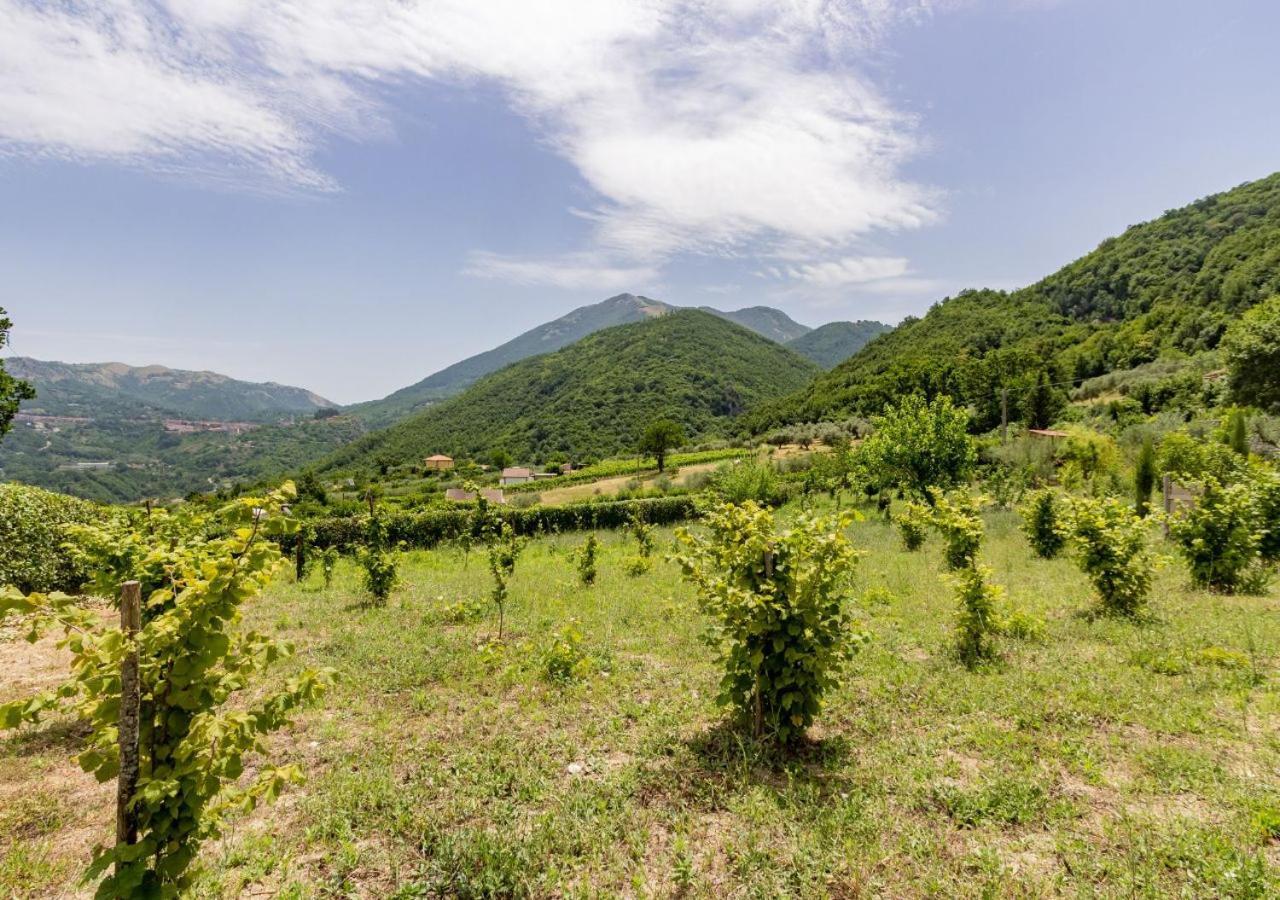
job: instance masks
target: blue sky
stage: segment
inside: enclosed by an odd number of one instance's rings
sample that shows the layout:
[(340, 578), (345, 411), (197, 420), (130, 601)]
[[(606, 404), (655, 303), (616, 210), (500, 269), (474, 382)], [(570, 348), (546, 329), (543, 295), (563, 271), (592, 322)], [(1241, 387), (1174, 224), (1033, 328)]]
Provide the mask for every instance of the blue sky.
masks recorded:
[(1280, 5), (1260, 0), (939, 0), (935, 2), (692, 0), (401, 3), (381, 0), (99, 0), (73, 5), (0, 0), (0, 300), (15, 323), (11, 353), (74, 361), (156, 363), (304, 385), (342, 403), (380, 396), (575, 307), (627, 290), (686, 305), (776, 305), (810, 326), (835, 319), (898, 319), (966, 286), (1014, 287), (1038, 279), (1132, 223), (1277, 169)]

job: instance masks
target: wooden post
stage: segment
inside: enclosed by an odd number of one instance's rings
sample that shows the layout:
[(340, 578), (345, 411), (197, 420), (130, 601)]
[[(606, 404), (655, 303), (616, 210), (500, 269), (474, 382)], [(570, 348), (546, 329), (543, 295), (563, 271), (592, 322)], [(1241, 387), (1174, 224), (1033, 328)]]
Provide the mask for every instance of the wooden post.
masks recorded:
[(138, 827), (136, 812), (128, 807), (136, 791), (139, 774), (139, 731), (140, 709), (139, 658), (134, 641), (141, 627), (141, 594), (139, 581), (128, 581), (122, 585), (120, 601), (121, 629), (128, 646), (121, 664), (121, 693), (118, 728), (120, 763), (117, 788), (117, 843), (136, 844)]
[(1002, 443), (1007, 443), (1008, 437), (1008, 388), (1001, 388), (1001, 425)]
[(1169, 535), (1169, 517), (1173, 511), (1173, 499), (1172, 478), (1170, 474), (1165, 473), (1162, 478), (1163, 509), (1165, 514), (1163, 525), (1163, 534), (1166, 539)]
[(305, 538), (303, 530), (299, 530), (296, 539), (296, 550), (295, 565), (296, 581), (299, 583), (303, 582), (305, 566)]
[[(754, 693), (753, 712), (753, 733), (755, 738), (760, 739), (763, 735), (763, 703), (761, 678), (758, 668)], [(763, 556), (764, 573), (766, 580), (772, 581), (774, 575), (775, 553), (771, 550), (766, 550)]]

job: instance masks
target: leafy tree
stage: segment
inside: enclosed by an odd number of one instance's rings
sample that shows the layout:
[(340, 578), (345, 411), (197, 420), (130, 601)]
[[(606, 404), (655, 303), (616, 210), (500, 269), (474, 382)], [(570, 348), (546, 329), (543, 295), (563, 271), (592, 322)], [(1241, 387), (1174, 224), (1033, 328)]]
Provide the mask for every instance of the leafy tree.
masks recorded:
[[(8, 374), (5, 370), (3, 360), (0, 360), (0, 439), (7, 432), (22, 400), (34, 399), (35, 392), (31, 385)], [(0, 307), (0, 350), (8, 343), (8, 337), (12, 324), (6, 315), (4, 309)]]
[(932, 518), (932, 511), (927, 505), (908, 500), (901, 513), (894, 517), (894, 522), (898, 527), (904, 549), (911, 552), (918, 550), (925, 542), (928, 527)]
[(1141, 518), (1148, 515), (1151, 495), (1155, 488), (1157, 475), (1156, 468), (1156, 454), (1153, 439), (1149, 436), (1143, 440), (1135, 465), (1134, 483), (1135, 495), (1135, 511)]
[(707, 531), (705, 538), (682, 528), (676, 535), (682, 551), (677, 558), (686, 578), (695, 586), (700, 607), (713, 621), (708, 636), (724, 669), (719, 700), (749, 722), (756, 738), (769, 736), (785, 744), (799, 739), (819, 712), (824, 695), (836, 685), (843, 665), (869, 637), (855, 628), (846, 603), (847, 580), (858, 556), (844, 532), (851, 515), (828, 521), (801, 516), (785, 531), (776, 530), (772, 513), (751, 501), (741, 505), (723, 504), (709, 511), (704, 521)]
[(321, 565), (324, 581), (325, 590), (331, 589), (339, 560), (339, 551), (334, 547), (329, 547), (321, 552)]
[(297, 483), (298, 500), (303, 501), (311, 500), (322, 506), (327, 504), (328, 500), (327, 493), (322, 483), (314, 470), (308, 470), (301, 475)]
[(491, 597), (498, 612), (498, 632), (497, 639), (500, 643), (504, 638), (505, 612), (506, 604), (509, 594), (509, 582), (514, 573), (516, 564), (525, 544), (525, 539), (517, 535), (508, 523), (503, 522), (495, 538), (489, 545), (488, 557), (490, 571), (494, 581)]
[(136, 514), (121, 514), (103, 525), (78, 527), (75, 538), (93, 575), (95, 590), (114, 593), (126, 579), (142, 582), (142, 626), (133, 640), (123, 640), (120, 629), (67, 596), (0, 594), (0, 617), (12, 611), (32, 617), (30, 640), (51, 627), (63, 630), (62, 647), (72, 656), (72, 679), (53, 691), (0, 706), (0, 727), (15, 727), (56, 709), (75, 712), (90, 728), (77, 762), (103, 782), (116, 776), (120, 768), (121, 667), (128, 651), (137, 650), (141, 715), (139, 721), (139, 778), (129, 803), (137, 829), (136, 839), (96, 850), (86, 877), (101, 878), (98, 897), (172, 897), (184, 893), (191, 880), (190, 868), (203, 841), (218, 836), (226, 811), (251, 809), (302, 777), (297, 765), (246, 767), (246, 757), (266, 752), (265, 736), (286, 726), (294, 710), (318, 697), (334, 679), (333, 670), (302, 670), (262, 696), (252, 689), (267, 666), (291, 654), (293, 647), (242, 627), (242, 607), (262, 590), (285, 562), (279, 549), (297, 524), (281, 512), (293, 495), (292, 484), (262, 498), (242, 498), (219, 511), (213, 519), (203, 513), (157, 514), (143, 521)]
[(959, 490), (944, 494), (936, 489), (931, 494), (934, 505), (932, 521), (946, 542), (945, 557), (948, 568), (957, 570), (973, 566), (984, 535), (984, 529), (979, 513), (978, 500), (967, 491)]
[(1153, 564), (1147, 546), (1146, 526), (1128, 506), (1113, 498), (1108, 497), (1103, 499), (1073, 498), (1067, 502), (1066, 530), (1080, 567), (1090, 578), (1097, 592), (1103, 613), (1134, 618), (1140, 614), (1147, 601), (1152, 582)]
[(1064, 400), (1061, 392), (1053, 387), (1049, 375), (1045, 370), (1040, 370), (1034, 386), (1027, 396), (1025, 403), (1025, 417), (1028, 428), (1047, 429), (1058, 416), (1064, 405)]
[(664, 472), (666, 457), (670, 450), (685, 444), (686, 438), (682, 426), (674, 420), (663, 418), (654, 421), (647, 427), (642, 437), (638, 448), (641, 453), (655, 457), (659, 473)]
[(996, 607), (1003, 591), (991, 582), (991, 568), (984, 566), (971, 565), (960, 569), (954, 577), (960, 611), (957, 626), (957, 653), (964, 664), (971, 668), (996, 656), (993, 638), (1002, 630)]
[(900, 486), (923, 498), (931, 498), (930, 488), (947, 488), (966, 480), (976, 460), (976, 450), (967, 430), (969, 415), (945, 396), (926, 402), (921, 395), (909, 395), (897, 405), (888, 406), (883, 415), (875, 419), (876, 430), (862, 445), (860, 457), (869, 472), (883, 484)]
[(1023, 530), (1037, 555), (1045, 559), (1055, 558), (1061, 551), (1066, 539), (1061, 519), (1062, 514), (1059, 496), (1054, 490), (1043, 489), (1032, 494), (1028, 503), (1023, 512)]
[(1229, 372), (1228, 388), (1234, 402), (1272, 410), (1280, 409), (1280, 294), (1255, 306), (1243, 314), (1227, 331), (1222, 343)]
[(357, 556), (364, 571), (364, 586), (376, 605), (385, 605), (391, 594), (400, 583), (399, 572), (399, 561), (389, 541), (385, 524), (380, 516), (375, 513), (369, 517), (366, 527), (365, 543)]
[(599, 545), (597, 536), (593, 533), (588, 535), (587, 539), (577, 552), (577, 565), (580, 583), (584, 586), (590, 586), (594, 584), (597, 578), (597, 560)]
[(1228, 439), (1228, 444), (1234, 452), (1241, 456), (1247, 457), (1249, 453), (1249, 447), (1247, 435), (1247, 421), (1244, 411), (1236, 408), (1231, 414), (1227, 423)]
[(1257, 563), (1259, 546), (1263, 537), (1252, 485), (1245, 483), (1223, 485), (1209, 475), (1199, 485), (1199, 494), (1194, 504), (1180, 512), (1170, 523), (1170, 534), (1187, 562), (1195, 586), (1233, 594), (1241, 587), (1249, 569)]

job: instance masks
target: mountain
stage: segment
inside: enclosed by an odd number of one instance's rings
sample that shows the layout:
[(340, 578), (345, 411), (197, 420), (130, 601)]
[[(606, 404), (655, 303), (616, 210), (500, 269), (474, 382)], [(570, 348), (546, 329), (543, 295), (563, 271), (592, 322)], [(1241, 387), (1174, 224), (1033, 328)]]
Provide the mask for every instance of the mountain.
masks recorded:
[(120, 363), (74, 364), (41, 361), (23, 357), (7, 358), (6, 367), (13, 375), (31, 383), (37, 390), (37, 399), (23, 403), (22, 413), (54, 416), (95, 417), (173, 418), (227, 422), (238, 421), (270, 421), (296, 415), (308, 415), (337, 405), (307, 390), (273, 383), (249, 383), (211, 372), (174, 370), (160, 366), (132, 367)]
[[(499, 346), (456, 363), (415, 384), (397, 391), (384, 399), (353, 405), (347, 411), (371, 427), (385, 426), (431, 404), (455, 395), (482, 377), (520, 360), (560, 349), (600, 330), (664, 315), (682, 308), (664, 302), (624, 292), (599, 303), (578, 308), (559, 318), (536, 327)], [(759, 306), (728, 312), (701, 307), (705, 311), (734, 322), (781, 344), (809, 332), (808, 327), (795, 322), (779, 310)]]
[(796, 322), (780, 310), (769, 307), (760, 306), (750, 307), (734, 311), (722, 311), (704, 306), (699, 308), (704, 311), (736, 323), (778, 343), (784, 344), (797, 339), (812, 331), (809, 327)]
[(785, 342), (788, 348), (810, 359), (826, 369), (830, 369), (852, 356), (878, 335), (891, 331), (892, 327), (876, 321), (860, 320), (856, 322), (839, 321), (826, 324)]
[(907, 320), (793, 396), (758, 409), (746, 423), (757, 432), (785, 423), (879, 412), (885, 403), (909, 392), (948, 393), (972, 406), (977, 428), (987, 429), (999, 422), (1001, 390), (1008, 390), (1011, 417), (1016, 419), (1036, 377), (1044, 370), (1054, 382), (1073, 381), (1166, 358), (1215, 349), (1229, 322), (1257, 302), (1280, 292), (1280, 177), (1279, 173), (1194, 202), (1104, 241), (1098, 248), (1037, 283), (1013, 292), (974, 290), (938, 302), (923, 318)]
[(260, 478), (290, 471), (365, 433), (363, 425), (347, 416), (315, 417), (335, 405), (308, 390), (271, 383), (248, 383), (210, 372), (189, 372), (156, 366), (132, 367), (117, 363), (69, 364), (16, 357), (7, 359), (5, 367), (37, 388), (36, 399), (22, 402), (11, 432), (0, 443), (0, 478), (16, 480), (104, 502), (132, 501), (146, 497), (168, 498), (216, 488), (235, 480)]
[(440, 452), (460, 457), (481, 457), (499, 449), (526, 463), (558, 453), (577, 460), (630, 451), (647, 423), (663, 415), (681, 422), (691, 440), (729, 432), (736, 417), (753, 405), (798, 390), (819, 371), (816, 365), (787, 349), (736, 324), (699, 310), (686, 309), (600, 331), (556, 352), (520, 361), (477, 382), (463, 393), (380, 432), (369, 435), (327, 460), (327, 469), (372, 467), (375, 463), (402, 463)]

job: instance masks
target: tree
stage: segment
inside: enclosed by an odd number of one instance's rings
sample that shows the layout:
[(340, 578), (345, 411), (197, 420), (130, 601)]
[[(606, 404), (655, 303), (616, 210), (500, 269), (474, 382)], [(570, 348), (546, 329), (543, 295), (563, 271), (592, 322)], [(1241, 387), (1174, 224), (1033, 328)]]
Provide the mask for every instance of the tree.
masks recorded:
[(1145, 517), (1149, 511), (1150, 498), (1156, 482), (1156, 455), (1153, 440), (1149, 435), (1144, 440), (1138, 455), (1135, 467), (1135, 510), (1140, 517)]
[(1247, 457), (1249, 453), (1249, 447), (1247, 433), (1247, 420), (1243, 410), (1237, 409), (1232, 412), (1228, 422), (1228, 444), (1235, 453)]
[(1063, 405), (1061, 393), (1053, 388), (1047, 372), (1041, 369), (1035, 384), (1026, 398), (1026, 423), (1029, 428), (1043, 429), (1051, 425), (1061, 411)]
[(879, 479), (882, 486), (897, 485), (932, 503), (929, 487), (946, 488), (962, 482), (969, 474), (976, 460), (976, 449), (967, 432), (969, 414), (944, 395), (926, 403), (922, 396), (914, 393), (895, 405), (887, 406), (884, 414), (875, 420), (876, 430), (862, 445), (862, 458), (869, 472)]
[(1280, 294), (1262, 302), (1246, 312), (1227, 330), (1222, 343), (1229, 372), (1228, 387), (1232, 398), (1235, 402), (1271, 410), (1280, 409)]
[(660, 473), (664, 471), (666, 458), (668, 451), (685, 443), (686, 437), (681, 425), (674, 420), (663, 418), (654, 421), (649, 425), (641, 439), (639, 449), (641, 453), (654, 456)]
[[(24, 400), (35, 399), (35, 390), (29, 383), (15, 378), (5, 371), (4, 364), (0, 359), (0, 439), (8, 431), (14, 417), (18, 411), (20, 402)], [(8, 335), (13, 324), (7, 317), (4, 309), (0, 307), (0, 350), (8, 343)]]

